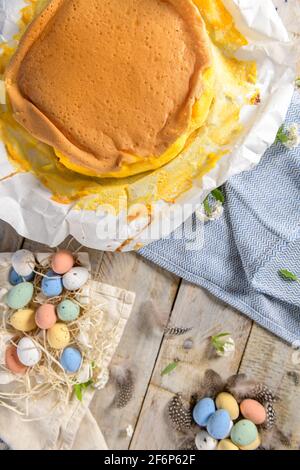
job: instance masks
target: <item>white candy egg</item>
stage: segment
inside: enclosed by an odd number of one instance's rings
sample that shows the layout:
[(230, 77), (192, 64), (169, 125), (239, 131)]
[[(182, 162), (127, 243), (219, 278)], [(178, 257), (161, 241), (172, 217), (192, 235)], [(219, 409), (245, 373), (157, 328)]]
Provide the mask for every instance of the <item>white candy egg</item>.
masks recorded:
[(32, 367), (34, 366), (40, 361), (41, 357), (41, 351), (36, 345), (33, 341), (33, 340), (27, 337), (23, 337), (19, 342), (17, 348), (17, 354), (18, 358), (22, 364), (28, 367)]
[(81, 288), (85, 285), (89, 278), (89, 272), (86, 268), (80, 267), (76, 267), (74, 268), (73, 268), (67, 273), (63, 276), (63, 284), (65, 288), (66, 289), (70, 291), (75, 291)]
[(36, 265), (34, 254), (29, 251), (24, 249), (16, 252), (12, 255), (12, 266), (16, 273), (23, 277), (30, 276), (30, 273), (31, 275)]
[(210, 451), (216, 449), (218, 442), (218, 441), (209, 435), (207, 431), (203, 430), (196, 435), (195, 442), (196, 446), (198, 450), (205, 450)]

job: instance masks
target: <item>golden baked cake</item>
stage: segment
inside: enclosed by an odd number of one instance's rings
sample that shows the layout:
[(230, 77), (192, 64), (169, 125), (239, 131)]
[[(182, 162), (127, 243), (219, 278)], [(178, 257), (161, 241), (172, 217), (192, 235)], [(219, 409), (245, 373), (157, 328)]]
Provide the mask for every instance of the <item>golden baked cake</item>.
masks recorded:
[(149, 210), (157, 202), (174, 203), (189, 191), (202, 185), (202, 177), (221, 160), (230, 158), (232, 150), (246, 131), (241, 113), (245, 106), (255, 106), (259, 101), (259, 91), (256, 84), (257, 70), (255, 61), (238, 59), (236, 52), (248, 42), (238, 29), (234, 19), (221, 0), (26, 0), (26, 6), (20, 12), (19, 31), (13, 41), (0, 44), (0, 78), (5, 80), (7, 104), (0, 106), (0, 136), (13, 169), (8, 178), (31, 172), (49, 191), (42, 194), (60, 204), (72, 204), (72, 209), (97, 210), (107, 204), (117, 213), (142, 202)]
[(37, 139), (51, 145), (62, 162), (66, 167), (87, 175), (122, 177), (157, 168), (176, 157), (184, 147), (191, 134), (205, 122), (213, 97), (212, 53), (205, 24), (193, 0), (89, 0), (88, 5), (86, 0), (52, 0), (49, 5), (32, 23), (23, 38), (5, 76), (7, 90), (16, 120)]

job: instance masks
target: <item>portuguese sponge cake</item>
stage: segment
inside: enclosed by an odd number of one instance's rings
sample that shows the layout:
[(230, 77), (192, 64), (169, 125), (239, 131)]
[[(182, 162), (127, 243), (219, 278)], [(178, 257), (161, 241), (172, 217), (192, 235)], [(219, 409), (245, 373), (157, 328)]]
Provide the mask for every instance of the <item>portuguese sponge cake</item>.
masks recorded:
[(89, 0), (88, 6), (86, 0), (52, 0), (49, 5), (33, 22), (24, 36), (6, 72), (6, 86), (16, 120), (34, 136), (53, 147), (63, 163), (68, 167), (81, 173), (102, 176), (126, 176), (159, 167), (179, 154), (190, 136), (205, 120), (213, 98), (210, 69), (212, 65), (210, 45), (204, 23), (198, 10), (192, 0)]

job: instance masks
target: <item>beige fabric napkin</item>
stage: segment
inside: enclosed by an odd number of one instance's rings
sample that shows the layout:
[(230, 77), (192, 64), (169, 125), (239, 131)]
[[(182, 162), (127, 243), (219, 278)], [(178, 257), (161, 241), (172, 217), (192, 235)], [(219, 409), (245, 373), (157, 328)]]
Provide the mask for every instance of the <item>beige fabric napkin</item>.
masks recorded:
[[(6, 408), (0, 406), (0, 438), (8, 444), (14, 450), (100, 450), (105, 450), (107, 447), (100, 428), (89, 409), (90, 402), (97, 391), (90, 388), (84, 393), (83, 401), (79, 402), (75, 397), (68, 405), (56, 405), (56, 397), (53, 392), (44, 399), (30, 403), (30, 415), (25, 418)], [(125, 290), (94, 281), (89, 282), (90, 294), (95, 300), (100, 303), (105, 314), (105, 329), (114, 330), (113, 339), (101, 359), (102, 380), (105, 385), (109, 364), (120, 340), (133, 306), (135, 295)], [(0, 285), (2, 289), (9, 288), (7, 278), (10, 267), (10, 254), (0, 254)], [(11, 385), (0, 385), (2, 391)]]

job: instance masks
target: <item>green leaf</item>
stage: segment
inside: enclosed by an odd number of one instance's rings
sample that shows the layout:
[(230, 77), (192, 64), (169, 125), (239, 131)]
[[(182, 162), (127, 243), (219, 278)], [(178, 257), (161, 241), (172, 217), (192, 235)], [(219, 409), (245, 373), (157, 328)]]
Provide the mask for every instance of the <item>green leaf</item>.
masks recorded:
[(218, 339), (222, 337), (229, 336), (230, 336), (230, 333), (224, 332), (225, 333), (220, 333), (216, 335), (215, 335), (211, 338), (215, 339)]
[(161, 376), (168, 375), (178, 366), (178, 361), (175, 361), (171, 363), (161, 372)]
[(87, 389), (87, 388), (94, 383), (92, 382), (94, 381), (90, 380), (88, 382), (81, 384), (83, 389)]
[(226, 341), (225, 341), (220, 338), (224, 338), (230, 336), (230, 333), (224, 332), (222, 332), (218, 334), (211, 337), (212, 344), (213, 346), (217, 351), (224, 352), (224, 348)]
[(300, 77), (298, 77), (295, 82), (296, 86), (300, 88)]
[(284, 125), (282, 125), (279, 129), (277, 134), (275, 142), (278, 143), (280, 142), (284, 144), (285, 143), (288, 141), (288, 135), (284, 128)]
[(221, 189), (217, 188), (218, 189), (213, 190), (211, 194), (212, 194), (212, 195), (215, 199), (217, 201), (221, 202), (223, 205), (225, 202), (225, 197)]
[(279, 275), (284, 279), (290, 281), (295, 281), (293, 282), (299, 281), (299, 278), (295, 274), (291, 272), (286, 269), (282, 269), (278, 271)]
[(75, 384), (74, 387), (74, 392), (78, 400), (81, 401), (83, 400), (83, 394), (86, 389), (91, 385), (93, 384), (93, 381), (91, 380), (87, 381), (89, 382), (79, 384)]
[(79, 401), (82, 401), (83, 399), (83, 395), (82, 384), (75, 384), (74, 387), (74, 391), (76, 396)]
[(209, 218), (212, 214), (212, 208), (210, 207), (209, 200), (209, 195), (205, 200), (203, 204), (204, 204), (205, 215), (206, 214)]

